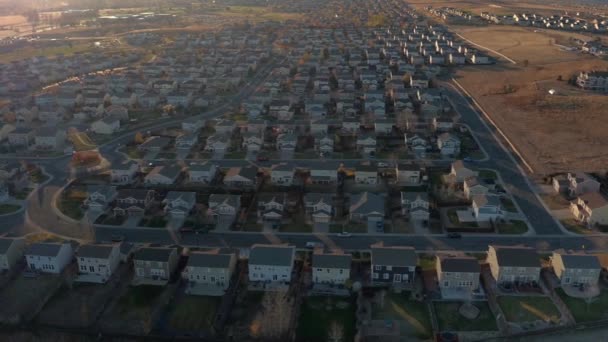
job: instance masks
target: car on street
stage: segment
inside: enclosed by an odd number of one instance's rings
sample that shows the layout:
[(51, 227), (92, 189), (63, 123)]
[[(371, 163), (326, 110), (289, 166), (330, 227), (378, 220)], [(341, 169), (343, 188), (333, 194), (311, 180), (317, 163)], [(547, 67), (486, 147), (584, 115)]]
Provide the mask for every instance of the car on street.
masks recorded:
[(317, 247), (322, 247), (323, 245), (322, 243), (318, 242), (307, 242), (306, 244), (306, 248), (313, 249)]
[(347, 232), (342, 232), (337, 235), (340, 237), (351, 237), (352, 235), (351, 233)]
[(258, 155), (256, 159), (259, 162), (268, 161), (269, 159), (269, 157), (265, 155)]
[(447, 234), (447, 237), (451, 239), (458, 239), (462, 238), (462, 235), (460, 233), (454, 232), (452, 232)]

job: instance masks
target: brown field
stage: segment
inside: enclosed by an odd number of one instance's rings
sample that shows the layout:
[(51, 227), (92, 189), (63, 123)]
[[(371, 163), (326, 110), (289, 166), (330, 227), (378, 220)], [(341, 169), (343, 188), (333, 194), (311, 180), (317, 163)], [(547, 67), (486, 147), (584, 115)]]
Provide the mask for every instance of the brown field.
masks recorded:
[(535, 3), (531, 2), (509, 1), (503, 1), (499, 0), (490, 2), (482, 0), (463, 0), (459, 1), (439, 0), (407, 0), (407, 2), (415, 8), (420, 9), (429, 6), (436, 8), (441, 7), (452, 7), (478, 14), (482, 12), (489, 12), (501, 15), (511, 14), (515, 12), (527, 12), (534, 11), (535, 13), (548, 14), (562, 13), (565, 11), (575, 11), (577, 8), (573, 6), (561, 4), (542, 2)]
[[(608, 96), (586, 92), (567, 84), (566, 80), (583, 70), (608, 70), (608, 61), (575, 52), (564, 51), (553, 44), (554, 38), (542, 33), (536, 33), (517, 28), (489, 27), (484, 31), (473, 29), (460, 30), (464, 36), (481, 45), (489, 47), (517, 61), (516, 65), (502, 61), (494, 66), (461, 68), (457, 73), (456, 77), (461, 85), (469, 91), (521, 152), (537, 173), (578, 170), (591, 171), (605, 170), (608, 163), (608, 155), (605, 148), (608, 144), (607, 123), (604, 116), (608, 107)], [(548, 95), (548, 89), (557, 89), (557, 95)], [(528, 66), (524, 65), (523, 60), (529, 60)], [(562, 76), (563, 81), (557, 81), (558, 76)]]

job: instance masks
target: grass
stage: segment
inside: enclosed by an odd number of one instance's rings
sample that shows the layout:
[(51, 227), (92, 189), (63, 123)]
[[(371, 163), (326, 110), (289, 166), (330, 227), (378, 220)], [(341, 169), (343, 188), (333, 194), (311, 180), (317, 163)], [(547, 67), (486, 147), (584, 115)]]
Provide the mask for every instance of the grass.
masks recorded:
[(124, 152), (126, 153), (129, 158), (134, 159), (139, 159), (143, 158), (143, 154), (136, 146), (130, 145), (132, 146), (127, 146)]
[(169, 316), (169, 325), (174, 329), (184, 331), (200, 331), (211, 332), (217, 309), (220, 303), (221, 297), (197, 296), (185, 296), (177, 302), (173, 304)]
[(18, 205), (6, 204), (1, 204), (0, 207), (0, 215), (13, 213), (17, 211), (22, 207)]
[(9, 52), (3, 52), (0, 58), (0, 63), (7, 63), (13, 61), (21, 60), (37, 56), (43, 56), (52, 57), (61, 54), (68, 56), (76, 53), (88, 51), (93, 49), (92, 44), (72, 44), (71, 48), (69, 44), (57, 46), (41, 47), (43, 48), (37, 47), (29, 46)]
[(312, 225), (306, 224), (305, 222), (301, 221), (296, 221), (298, 222), (294, 222), (287, 224), (282, 225), (279, 227), (279, 231), (284, 232), (302, 232), (311, 233), (313, 228)]
[(560, 221), (565, 228), (571, 232), (578, 234), (584, 234), (582, 235), (594, 233), (593, 232), (593, 230), (589, 229), (585, 226), (579, 223), (579, 222), (572, 218), (568, 219), (564, 219), (560, 220)]
[(25, 200), (29, 194), (30, 194), (33, 189), (27, 188), (22, 191), (15, 194), (14, 197), (15, 199), (20, 200)]
[(147, 308), (158, 296), (160, 296), (164, 289), (165, 288), (161, 286), (145, 285), (140, 285), (142, 286), (130, 287), (127, 293), (119, 299), (118, 304), (120, 306), (121, 312), (126, 312), (131, 310), (135, 310)]
[(421, 256), (419, 259), (419, 265), (422, 270), (435, 270), (436, 268), (436, 261), (435, 257), (428, 255), (424, 255), (426, 256)]
[(64, 198), (59, 201), (58, 206), (59, 210), (64, 214), (69, 217), (74, 219), (79, 220), (84, 216), (84, 212), (81, 207), (82, 203), (81, 199)]
[(344, 231), (344, 232), (355, 233), (367, 233), (367, 225), (364, 223), (351, 223), (343, 224), (335, 223), (329, 225), (329, 232), (332, 233), (340, 233)]
[(575, 319), (577, 323), (594, 321), (608, 318), (608, 292), (604, 291), (598, 296), (590, 300), (588, 305), (585, 300), (568, 296), (561, 288), (557, 288), (556, 292), (564, 302)]
[(497, 300), (507, 320), (511, 322), (527, 322), (539, 320), (557, 322), (560, 317), (560, 313), (549, 297), (537, 296), (500, 296)]
[(145, 218), (140, 222), (140, 226), (156, 228), (163, 228), (167, 225), (167, 221), (164, 217), (158, 216), (157, 216), (149, 218)]
[(232, 151), (234, 152), (229, 152), (224, 155), (224, 158), (227, 159), (243, 159), (246, 157), (247, 153), (246, 151)]
[(30, 173), (30, 180), (35, 183), (42, 183), (46, 181), (49, 177), (45, 174), (39, 169), (36, 169), (36, 170)]
[(399, 294), (387, 292), (384, 301), (383, 309), (376, 305), (372, 308), (372, 319), (383, 320), (400, 320), (405, 321), (411, 325), (416, 331), (416, 337), (427, 339), (432, 335), (432, 328), (428, 309), (425, 303), (409, 299), (410, 293), (406, 292)]
[(503, 208), (508, 212), (516, 213), (518, 211), (515, 205), (511, 199), (506, 197), (500, 197), (500, 201)]
[(497, 331), (496, 319), (491, 311), (487, 302), (478, 301), (478, 302), (471, 303), (480, 310), (478, 317), (472, 320), (469, 319), (463, 316), (459, 313), (459, 309), (463, 303), (461, 302), (435, 302), (433, 303), (440, 331)]
[(108, 225), (119, 226), (123, 224), (126, 221), (127, 217), (123, 216), (105, 215), (106, 214), (102, 215), (97, 219), (95, 223), (98, 224)]
[(501, 223), (497, 224), (497, 229), (499, 234), (523, 234), (527, 232), (528, 228), (527, 224), (523, 221), (519, 220), (512, 220), (508, 223)]
[(355, 324), (356, 320), (354, 304), (350, 303), (348, 307), (344, 308), (340, 308), (336, 306), (337, 302), (345, 300), (332, 297), (309, 297), (302, 303), (296, 334), (296, 341), (325, 341), (330, 340), (328, 334), (334, 322), (342, 327), (343, 335), (342, 341), (353, 341), (356, 330)]
[(479, 178), (484, 179), (490, 179), (495, 180), (498, 178), (496, 172), (492, 170), (479, 170)]

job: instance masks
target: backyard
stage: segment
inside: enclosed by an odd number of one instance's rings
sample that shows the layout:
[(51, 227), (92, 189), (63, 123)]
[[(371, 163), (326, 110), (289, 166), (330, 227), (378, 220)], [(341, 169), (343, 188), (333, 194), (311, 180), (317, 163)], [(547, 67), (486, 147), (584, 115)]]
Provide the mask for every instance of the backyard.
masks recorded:
[(212, 333), (213, 325), (217, 309), (221, 301), (221, 297), (196, 296), (185, 295), (180, 298), (171, 304), (168, 317), (171, 328), (181, 331), (191, 331)]
[(21, 208), (21, 206), (12, 204), (0, 204), (0, 215), (2, 215), (16, 212), (17, 211)]
[(372, 308), (372, 319), (389, 321), (392, 320), (403, 321), (413, 328), (414, 336), (418, 338), (429, 338), (432, 333), (432, 328), (430, 320), (429, 311), (427, 305), (423, 302), (410, 299), (410, 293), (406, 292), (399, 294), (387, 292), (385, 296), (382, 304), (375, 304)]
[(497, 298), (499, 304), (508, 321), (520, 323), (540, 320), (557, 322), (560, 318), (560, 313), (553, 303), (550, 298), (539, 296), (502, 296)]
[(497, 327), (495, 318), (489, 307), (488, 303), (483, 301), (471, 302), (480, 311), (476, 319), (469, 319), (459, 313), (459, 308), (464, 304), (461, 302), (435, 302), (433, 303), (440, 331), (493, 331), (497, 330)]
[(527, 224), (523, 221), (519, 220), (511, 220), (507, 222), (496, 223), (496, 227), (499, 234), (523, 234), (527, 232), (528, 228)]
[(561, 289), (556, 289), (557, 293), (568, 308), (571, 313), (574, 317), (577, 323), (601, 320), (608, 318), (608, 292), (604, 291), (598, 296), (590, 299), (589, 301), (583, 299), (575, 298), (569, 296)]
[(355, 333), (355, 306), (346, 299), (341, 299), (333, 297), (308, 297), (302, 304), (296, 335), (296, 341), (316, 341), (331, 340), (331, 338), (341, 334), (343, 337), (342, 341), (353, 341)]

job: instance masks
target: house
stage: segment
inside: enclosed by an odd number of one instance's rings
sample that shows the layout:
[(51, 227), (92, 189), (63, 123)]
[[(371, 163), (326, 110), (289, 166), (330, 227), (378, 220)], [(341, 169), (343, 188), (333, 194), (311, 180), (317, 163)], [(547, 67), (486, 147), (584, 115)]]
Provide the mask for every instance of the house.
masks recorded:
[(463, 187), (464, 193), (467, 199), (471, 199), (474, 195), (478, 195), (487, 194), (489, 190), (489, 186), (485, 184), (485, 182), (476, 176), (472, 176), (465, 179)]
[(245, 167), (232, 167), (227, 171), (223, 181), (224, 185), (231, 188), (241, 188), (252, 189), (256, 187), (258, 183), (257, 175), (258, 169), (254, 166), (247, 166)]
[(203, 128), (205, 124), (205, 120), (201, 118), (194, 116), (182, 120), (181, 125), (182, 130), (192, 132), (196, 132)]
[(372, 246), (371, 251), (371, 272), (372, 284), (376, 286), (410, 287), (413, 283), (415, 278), (418, 259), (414, 249), (415, 248), (402, 246), (382, 247), (376, 247)]
[(478, 176), (478, 172), (471, 169), (466, 166), (462, 160), (457, 160), (452, 163), (450, 173), (447, 177), (453, 182), (462, 183), (468, 178), (474, 176)]
[(44, 126), (36, 130), (36, 134), (34, 140), (35, 148), (39, 150), (56, 151), (61, 149), (66, 138), (66, 134), (64, 130), (57, 129), (56, 127)]
[(582, 72), (577, 76), (576, 83), (578, 86), (585, 90), (597, 91), (608, 93), (608, 72), (604, 71), (592, 71), (590, 72)]
[(82, 246), (77, 250), (76, 257), (78, 265), (78, 277), (76, 280), (80, 282), (99, 283), (106, 283), (111, 277), (114, 272), (118, 269), (120, 262), (120, 249), (118, 245), (103, 245), (87, 244)]
[(204, 150), (207, 152), (213, 152), (224, 153), (229, 148), (230, 144), (230, 136), (223, 134), (214, 134), (207, 137), (205, 146)]
[(303, 198), (305, 211), (308, 219), (309, 219), (314, 223), (329, 223), (334, 214), (333, 203), (333, 195), (326, 193), (306, 193)]
[(137, 189), (120, 189), (116, 198), (116, 205), (113, 209), (114, 215), (119, 216), (142, 216), (153, 201), (155, 197), (155, 190)]
[(259, 219), (266, 223), (270, 223), (272, 226), (272, 228), (278, 228), (283, 218), (286, 204), (286, 193), (258, 193), (258, 204), (257, 215)]
[(351, 254), (325, 253), (318, 251), (314, 251), (312, 258), (312, 283), (319, 284), (344, 285), (350, 278), (350, 274), (352, 259)]
[(188, 181), (192, 183), (196, 183), (209, 184), (215, 179), (218, 173), (219, 169), (217, 165), (209, 161), (199, 163), (195, 162), (190, 163), (187, 169), (187, 173)]
[(495, 221), (498, 219), (503, 217), (503, 213), (501, 208), (500, 197), (495, 195), (482, 194), (472, 195), (472, 209), (473, 215), (478, 222), (487, 221)]
[(181, 276), (188, 282), (187, 287), (185, 292), (189, 294), (203, 294), (210, 295), (211, 293), (221, 295), (229, 288), (231, 279), (236, 266), (237, 258), (234, 253), (219, 253), (219, 251), (211, 252), (192, 252), (188, 258), (188, 262)]
[(490, 265), (491, 273), (496, 282), (500, 284), (527, 283), (538, 283), (540, 277), (541, 265), (538, 254), (534, 249), (526, 247), (498, 246), (490, 244), (487, 256), (487, 263)]
[(242, 147), (246, 149), (249, 152), (258, 152), (261, 150), (264, 143), (264, 137), (262, 132), (249, 132), (249, 131), (243, 134), (243, 140)]
[(181, 166), (177, 164), (171, 164), (164, 166), (156, 166), (145, 176), (144, 181), (145, 185), (170, 185), (175, 183), (181, 174), (182, 170)]
[(600, 188), (600, 183), (591, 176), (585, 173), (580, 172), (575, 174), (571, 173), (567, 173), (568, 189), (568, 194), (571, 196), (578, 196), (586, 193), (593, 192), (599, 192)]
[(359, 151), (367, 155), (375, 155), (376, 151), (376, 138), (374, 135), (370, 134), (361, 134), (357, 136), (356, 145), (357, 151)]
[(336, 166), (332, 166), (327, 164), (323, 164), (319, 165), (315, 165), (310, 171), (310, 180), (312, 184), (331, 185), (336, 185), (338, 180), (338, 172)]
[(241, 206), (240, 199), (241, 199), (240, 195), (220, 194), (210, 194), (208, 202), (208, 213), (207, 215), (211, 217), (216, 225), (229, 226), (234, 222), (240, 210)]
[(353, 222), (366, 222), (370, 225), (374, 225), (378, 229), (383, 228), (383, 224), (385, 213), (385, 201), (384, 197), (368, 192), (362, 193), (351, 196), (351, 200), (349, 210), (349, 219)]
[(469, 256), (436, 256), (436, 269), (438, 285), (444, 299), (453, 296), (464, 296), (469, 299), (472, 292), (479, 290), (481, 268), (477, 259)]
[(178, 260), (177, 248), (144, 247), (135, 252), (133, 259), (134, 269), (134, 275), (133, 284), (136, 285), (144, 284), (151, 285), (165, 285), (177, 268)]
[(117, 195), (116, 186), (100, 185), (87, 186), (87, 191), (88, 195), (84, 202), (88, 209), (97, 213), (102, 213), (111, 202), (116, 198)]
[(356, 166), (355, 175), (355, 184), (361, 184), (374, 185), (378, 184), (378, 169), (376, 165), (372, 164), (360, 164)]
[(444, 132), (451, 130), (454, 126), (454, 124), (453, 120), (447, 117), (434, 117), (432, 123), (432, 127), (435, 131), (439, 131)]
[(117, 132), (120, 128), (120, 120), (115, 117), (105, 117), (96, 121), (91, 124), (91, 130), (98, 134), (104, 134), (108, 135)]
[(562, 251), (557, 251), (552, 253), (551, 262), (554, 272), (560, 281), (562, 286), (569, 285), (577, 286), (582, 284), (587, 285), (597, 285), (602, 268), (598, 257), (594, 255), (571, 253), (566, 253)]
[(197, 144), (199, 139), (199, 133), (197, 132), (193, 132), (187, 131), (182, 134), (178, 135), (175, 140), (175, 148), (180, 149), (189, 150)]
[(112, 184), (121, 185), (131, 184), (134, 180), (139, 170), (139, 164), (135, 161), (131, 160), (125, 163), (115, 165), (113, 164), (110, 170), (110, 176)]
[(186, 218), (190, 213), (194, 207), (196, 203), (196, 193), (194, 192), (173, 191), (169, 191), (166, 196), (162, 203), (164, 206), (164, 212), (169, 215), (173, 218)]
[(249, 256), (248, 269), (249, 281), (253, 282), (278, 283), (289, 283), (291, 280), (291, 276), (293, 269), (295, 257), (295, 247), (286, 245), (266, 245), (256, 244), (251, 247)]
[(295, 172), (295, 166), (289, 163), (282, 163), (272, 167), (271, 174), (271, 182), (273, 185), (286, 186), (290, 186), (293, 184)]
[(229, 135), (233, 133), (236, 128), (236, 123), (232, 120), (222, 119), (217, 122), (216, 123), (214, 128), (215, 128), (216, 133), (223, 135)]
[(277, 150), (282, 151), (295, 151), (297, 145), (297, 141), (298, 139), (296, 135), (291, 133), (282, 133), (284, 134), (279, 134), (276, 141), (277, 143)]
[(25, 127), (18, 127), (8, 134), (8, 144), (11, 146), (28, 147), (34, 143), (35, 137), (35, 132), (33, 129)]
[(398, 163), (396, 168), (397, 180), (399, 184), (419, 185), (421, 183), (422, 179), (421, 175), (422, 173), (421, 167), (412, 163)]
[(9, 271), (15, 269), (16, 264), (21, 260), (24, 254), (25, 250), (25, 239), (21, 238), (16, 238), (0, 237), (0, 271)]
[(428, 192), (417, 191), (415, 192), (401, 192), (401, 199), (402, 213), (405, 217), (407, 215), (411, 220), (416, 221), (428, 221), (430, 214)]
[(314, 135), (315, 142), (315, 150), (321, 153), (333, 153), (334, 149), (334, 141), (333, 137), (332, 137), (326, 133), (318, 133)]
[(28, 186), (30, 182), (29, 174), (24, 164), (19, 162), (5, 161), (0, 163), (0, 182), (4, 183), (5, 186), (9, 192), (9, 194), (15, 194), (20, 192)]
[(455, 136), (449, 133), (443, 133), (438, 136), (437, 141), (437, 146), (443, 156), (454, 156), (460, 154), (460, 147), (461, 143), (459, 139)]
[(36, 272), (59, 274), (71, 263), (73, 255), (72, 245), (68, 243), (36, 243), (31, 245), (30, 245), (25, 254), (26, 261), (29, 269)]
[(577, 220), (590, 226), (599, 225), (608, 225), (608, 199), (602, 194), (598, 192), (591, 192), (578, 196), (575, 200), (570, 203), (570, 209), (572, 213)]

